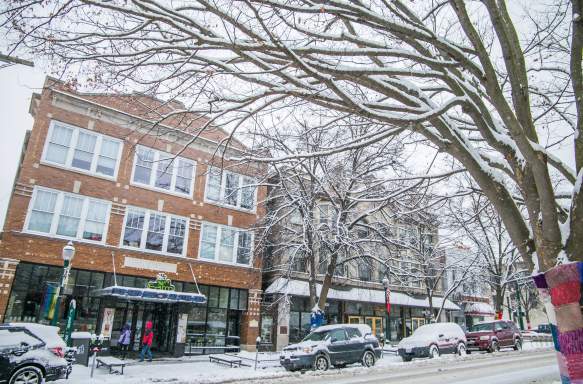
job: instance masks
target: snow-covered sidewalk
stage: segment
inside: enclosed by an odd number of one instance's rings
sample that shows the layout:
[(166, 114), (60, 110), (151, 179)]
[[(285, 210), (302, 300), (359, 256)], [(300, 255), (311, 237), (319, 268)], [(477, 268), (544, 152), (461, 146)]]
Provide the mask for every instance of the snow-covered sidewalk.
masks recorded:
[(172, 359), (150, 363), (133, 361), (129, 360), (123, 375), (111, 374), (105, 369), (96, 369), (92, 380), (90, 376), (90, 367), (75, 365), (68, 381), (62, 380), (56, 383), (61, 384), (142, 384), (161, 383), (184, 384), (205, 384), (232, 383), (255, 379), (268, 383), (273, 382), (278, 378), (297, 376), (309, 377), (313, 376), (345, 374), (350, 375), (360, 375), (373, 371), (391, 368), (404, 369), (435, 364), (445, 364), (450, 365), (459, 360), (476, 360), (502, 357), (506, 354), (527, 353), (531, 351), (546, 350), (551, 348), (550, 344), (542, 345), (534, 345), (539, 343), (526, 343), (522, 352), (503, 351), (498, 353), (492, 354), (475, 353), (461, 358), (451, 355), (443, 356), (437, 359), (420, 359), (405, 363), (394, 353), (386, 353), (373, 368), (365, 368), (356, 364), (340, 370), (332, 369), (326, 372), (315, 372), (309, 371), (304, 374), (297, 372), (293, 373), (285, 371), (277, 362), (278, 354), (274, 353), (260, 353), (257, 371), (254, 367), (255, 353), (241, 352), (239, 355), (244, 363), (251, 367), (232, 368), (209, 362), (208, 356), (199, 356), (190, 358)]

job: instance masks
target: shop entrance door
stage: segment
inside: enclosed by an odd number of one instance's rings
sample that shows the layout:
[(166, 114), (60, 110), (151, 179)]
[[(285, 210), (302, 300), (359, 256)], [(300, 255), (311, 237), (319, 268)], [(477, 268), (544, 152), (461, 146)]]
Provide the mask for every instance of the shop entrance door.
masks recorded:
[(383, 331), (382, 318), (380, 317), (366, 317), (365, 320), (365, 324), (366, 324), (370, 326), (372, 330), (372, 334), (374, 335), (379, 339), (384, 335)]
[(152, 347), (152, 351), (165, 353), (173, 351), (177, 324), (177, 312), (171, 304), (151, 303), (140, 303), (140, 305), (136, 305), (134, 313), (136, 320), (133, 324), (133, 332), (136, 336), (134, 344), (141, 346), (141, 341), (145, 332), (145, 326), (147, 321), (152, 321), (153, 325), (152, 329), (154, 334)]
[(412, 332), (413, 332), (418, 328), (423, 325), (425, 325), (426, 320), (423, 318), (414, 318), (416, 317), (412, 318)]
[(361, 322), (362, 317), (358, 316), (348, 316), (348, 323), (351, 324), (360, 324)]

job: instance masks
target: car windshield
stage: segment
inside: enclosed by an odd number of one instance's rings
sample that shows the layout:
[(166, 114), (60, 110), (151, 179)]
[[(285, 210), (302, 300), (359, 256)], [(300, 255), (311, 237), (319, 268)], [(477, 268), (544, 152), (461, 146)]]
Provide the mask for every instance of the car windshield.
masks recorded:
[(319, 332), (313, 332), (307, 335), (302, 341), (320, 341), (325, 340), (329, 338), (329, 331), (323, 331)]
[(475, 332), (492, 331), (493, 327), (493, 324), (491, 323), (485, 323), (481, 324), (478, 324), (474, 325), (470, 328), (470, 332)]

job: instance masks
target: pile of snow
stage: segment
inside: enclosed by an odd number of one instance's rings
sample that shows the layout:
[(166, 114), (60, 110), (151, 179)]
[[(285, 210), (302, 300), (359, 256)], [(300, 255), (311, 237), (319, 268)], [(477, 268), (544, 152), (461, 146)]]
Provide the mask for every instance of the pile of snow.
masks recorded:
[(59, 328), (55, 326), (50, 326), (41, 324), (33, 323), (11, 323), (8, 325), (15, 326), (19, 326), (25, 328), (45, 342), (47, 348), (56, 348), (60, 347), (62, 348), (66, 347), (66, 344), (63, 340), (58, 334)]

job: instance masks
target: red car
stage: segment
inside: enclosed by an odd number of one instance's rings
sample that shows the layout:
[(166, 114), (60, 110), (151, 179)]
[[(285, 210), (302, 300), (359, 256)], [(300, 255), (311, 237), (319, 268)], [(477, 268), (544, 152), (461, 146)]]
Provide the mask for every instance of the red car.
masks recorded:
[(476, 351), (483, 351), (492, 352), (497, 351), (501, 348), (511, 347), (515, 350), (520, 350), (522, 347), (522, 336), (520, 331), (516, 325), (512, 321), (498, 320), (499, 321), (484, 322), (473, 325), (466, 334), (467, 342), (467, 352)]

